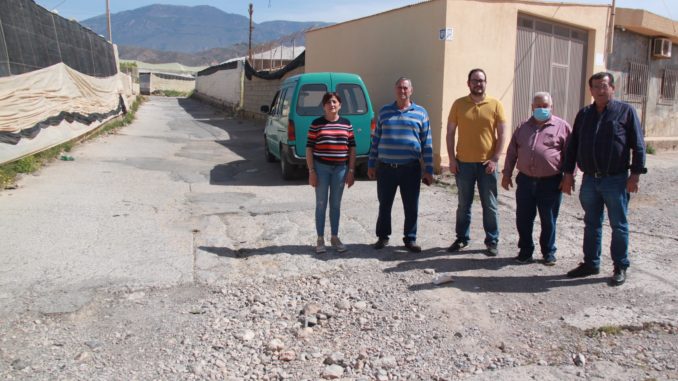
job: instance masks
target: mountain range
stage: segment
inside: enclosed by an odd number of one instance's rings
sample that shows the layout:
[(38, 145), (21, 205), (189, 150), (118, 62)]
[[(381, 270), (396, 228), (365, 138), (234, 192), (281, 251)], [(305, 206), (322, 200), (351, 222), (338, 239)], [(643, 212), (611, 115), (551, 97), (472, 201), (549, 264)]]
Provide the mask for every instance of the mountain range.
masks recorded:
[[(249, 34), (249, 17), (228, 13), (217, 8), (205, 5), (195, 6), (180, 6), (156, 4), (135, 9), (111, 14), (112, 40), (119, 46), (120, 56), (124, 59), (135, 59), (155, 63), (141, 58), (167, 62), (179, 62), (186, 65), (202, 65), (220, 61), (240, 55), (247, 50)], [(260, 23), (253, 23), (252, 45), (278, 40), (281, 44), (299, 46), (304, 44), (303, 31), (332, 24), (323, 22), (268, 21)], [(84, 26), (103, 36), (107, 35), (106, 16), (102, 15), (79, 22)], [(164, 61), (173, 57), (173, 61)]]

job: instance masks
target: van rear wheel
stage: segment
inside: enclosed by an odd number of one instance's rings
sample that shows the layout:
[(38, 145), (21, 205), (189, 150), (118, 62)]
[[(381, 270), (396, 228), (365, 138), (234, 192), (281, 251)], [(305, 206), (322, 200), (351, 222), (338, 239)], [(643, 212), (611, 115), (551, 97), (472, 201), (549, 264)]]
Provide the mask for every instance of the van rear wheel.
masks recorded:
[(356, 178), (365, 178), (369, 177), (367, 175), (368, 167), (367, 163), (365, 163), (363, 164), (357, 165), (355, 171)]
[(292, 164), (288, 161), (286, 153), (281, 149), (280, 159), (281, 167), (281, 172), (283, 180), (292, 180), (296, 178), (297, 171), (296, 166)]

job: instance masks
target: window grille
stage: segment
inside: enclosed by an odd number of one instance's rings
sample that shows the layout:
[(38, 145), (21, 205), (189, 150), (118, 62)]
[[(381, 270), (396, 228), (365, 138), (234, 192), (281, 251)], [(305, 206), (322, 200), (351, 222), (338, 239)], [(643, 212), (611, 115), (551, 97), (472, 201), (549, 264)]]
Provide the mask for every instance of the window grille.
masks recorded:
[(676, 97), (676, 85), (678, 77), (678, 70), (670, 69), (665, 69), (662, 77), (660, 99), (663, 101), (675, 101)]
[(626, 89), (626, 93), (631, 96), (645, 97), (647, 93), (648, 79), (648, 65), (634, 62), (629, 62), (629, 66), (628, 79)]

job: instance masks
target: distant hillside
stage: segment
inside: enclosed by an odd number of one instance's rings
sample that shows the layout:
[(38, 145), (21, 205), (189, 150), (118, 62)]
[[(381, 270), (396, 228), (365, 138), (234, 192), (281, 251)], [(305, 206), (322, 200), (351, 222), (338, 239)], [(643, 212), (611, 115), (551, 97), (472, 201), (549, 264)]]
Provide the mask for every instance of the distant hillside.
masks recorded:
[[(205, 5), (189, 7), (185, 6), (161, 5), (156, 4), (132, 10), (111, 14), (112, 34), (114, 43), (128, 47), (132, 46), (163, 51), (190, 53), (201, 52), (215, 48), (229, 48), (235, 44), (248, 42), (249, 19), (245, 16), (226, 13), (214, 7)], [(259, 43), (278, 39), (283, 36), (311, 28), (329, 25), (329, 23), (315, 22), (271, 21), (254, 24), (253, 43)], [(107, 35), (105, 14), (80, 22), (100, 35)], [(303, 36), (294, 41), (296, 45), (304, 45)]]
[(163, 63), (176, 62), (188, 66), (210, 66), (227, 60), (234, 57), (245, 56), (247, 53), (247, 45), (243, 44), (237, 44), (227, 48), (214, 48), (193, 54), (189, 53), (156, 50), (133, 46), (119, 45), (118, 47), (120, 59), (135, 60), (151, 63)]

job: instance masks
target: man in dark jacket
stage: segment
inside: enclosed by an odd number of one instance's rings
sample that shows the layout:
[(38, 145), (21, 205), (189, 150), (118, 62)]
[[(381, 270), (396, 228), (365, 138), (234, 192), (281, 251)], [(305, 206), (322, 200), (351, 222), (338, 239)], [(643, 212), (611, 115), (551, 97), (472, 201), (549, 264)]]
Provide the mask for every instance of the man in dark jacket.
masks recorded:
[(585, 225), (583, 246), (584, 262), (574, 269), (567, 273), (567, 277), (575, 278), (598, 274), (600, 270), (602, 227), (604, 208), (607, 208), (612, 233), (610, 250), (614, 265), (614, 272), (610, 283), (614, 286), (624, 284), (626, 277), (626, 270), (629, 266), (628, 251), (628, 225), (627, 218), (629, 193), (639, 191), (639, 174), (646, 173), (645, 162), (645, 144), (639, 119), (633, 107), (626, 103), (614, 99), (614, 76), (608, 72), (600, 72), (592, 76), (589, 80), (590, 91), (595, 103), (581, 109), (575, 119), (570, 143), (566, 149), (562, 190), (569, 195), (574, 188), (573, 172), (577, 164), (583, 173), (583, 178), (579, 196), (580, 202), (585, 213), (584, 218)]

